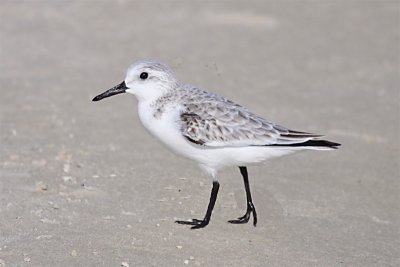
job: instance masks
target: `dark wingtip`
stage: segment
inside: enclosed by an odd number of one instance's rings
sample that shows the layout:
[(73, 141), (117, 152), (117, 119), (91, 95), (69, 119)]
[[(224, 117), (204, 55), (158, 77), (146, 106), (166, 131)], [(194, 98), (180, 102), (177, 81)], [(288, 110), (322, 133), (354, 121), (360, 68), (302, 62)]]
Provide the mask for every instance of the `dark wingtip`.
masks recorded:
[(296, 145), (303, 146), (307, 146), (324, 147), (328, 147), (333, 149), (337, 149), (341, 144), (333, 142), (326, 140), (310, 140), (303, 143), (297, 144)]
[(321, 140), (326, 144), (326, 146), (336, 149), (340, 146), (342, 145), (339, 143), (337, 143), (325, 140)]
[(336, 149), (342, 145), (339, 143), (329, 142), (333, 144), (332, 145), (331, 147), (335, 149)]
[(308, 140), (308, 141), (300, 143), (290, 144), (278, 144), (273, 146), (281, 146), (300, 147), (325, 147), (334, 149), (338, 149), (339, 146), (341, 146), (341, 144), (325, 140)]

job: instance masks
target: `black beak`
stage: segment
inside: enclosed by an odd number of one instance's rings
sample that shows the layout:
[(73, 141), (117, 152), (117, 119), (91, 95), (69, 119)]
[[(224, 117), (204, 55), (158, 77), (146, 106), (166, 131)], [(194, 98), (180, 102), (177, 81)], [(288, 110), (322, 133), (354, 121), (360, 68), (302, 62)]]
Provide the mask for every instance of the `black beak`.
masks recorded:
[(117, 94), (124, 93), (125, 93), (126, 89), (128, 89), (128, 88), (125, 83), (125, 81), (123, 81), (123, 82), (117, 85), (101, 94), (93, 98), (92, 101), (98, 101), (104, 98), (112, 96)]

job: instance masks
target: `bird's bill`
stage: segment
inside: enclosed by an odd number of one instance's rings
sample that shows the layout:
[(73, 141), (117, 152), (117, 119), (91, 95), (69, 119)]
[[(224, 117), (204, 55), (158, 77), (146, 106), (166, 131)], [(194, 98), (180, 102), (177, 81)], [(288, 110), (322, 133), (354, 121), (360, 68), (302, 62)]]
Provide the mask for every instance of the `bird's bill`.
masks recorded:
[(125, 83), (125, 81), (123, 81), (123, 82), (117, 85), (101, 94), (93, 98), (92, 101), (98, 101), (104, 98), (106, 98), (117, 94), (124, 93), (125, 93), (128, 88)]

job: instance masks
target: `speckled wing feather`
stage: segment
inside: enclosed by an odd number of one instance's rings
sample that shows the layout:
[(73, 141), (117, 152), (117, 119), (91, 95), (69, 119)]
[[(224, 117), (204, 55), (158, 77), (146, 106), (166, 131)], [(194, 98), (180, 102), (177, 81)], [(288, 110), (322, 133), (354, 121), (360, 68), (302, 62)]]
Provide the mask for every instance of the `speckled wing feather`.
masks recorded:
[(192, 142), (200, 145), (212, 147), (241, 146), (289, 145), (303, 143), (321, 136), (303, 132), (293, 131), (281, 126), (275, 124), (252, 113), (245, 108), (237, 104), (218, 95), (214, 94), (195, 88), (191, 88), (190, 93), (181, 96), (184, 109), (181, 115), (181, 129), (183, 136)]

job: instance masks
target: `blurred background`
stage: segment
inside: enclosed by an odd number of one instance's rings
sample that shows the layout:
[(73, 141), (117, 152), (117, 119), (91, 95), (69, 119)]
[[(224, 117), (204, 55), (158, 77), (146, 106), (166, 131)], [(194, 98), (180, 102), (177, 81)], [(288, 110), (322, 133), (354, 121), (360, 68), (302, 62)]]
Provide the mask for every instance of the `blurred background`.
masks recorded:
[[(399, 182), (400, 170), (400, 82), (400, 1), (123, 1), (5, 1), (0, 4), (0, 266), (274, 266), (400, 266)], [(220, 173), (221, 189), (211, 223), (203, 230), (193, 231), (173, 223), (175, 219), (202, 218), (208, 201), (211, 181), (198, 170), (195, 164), (172, 154), (144, 131), (137, 117), (137, 102), (133, 96), (121, 95), (96, 103), (90, 102), (94, 96), (121, 82), (129, 65), (139, 59), (158, 59), (171, 66), (179, 79), (223, 95), (245, 106), (257, 114), (292, 129), (326, 134), (328, 139), (344, 144), (339, 150), (327, 153), (307, 152), (276, 160), (249, 169), (254, 201), (259, 215), (259, 225), (231, 225), (225, 222), (243, 214), (245, 207), (245, 196), (241, 178), (237, 168)]]

